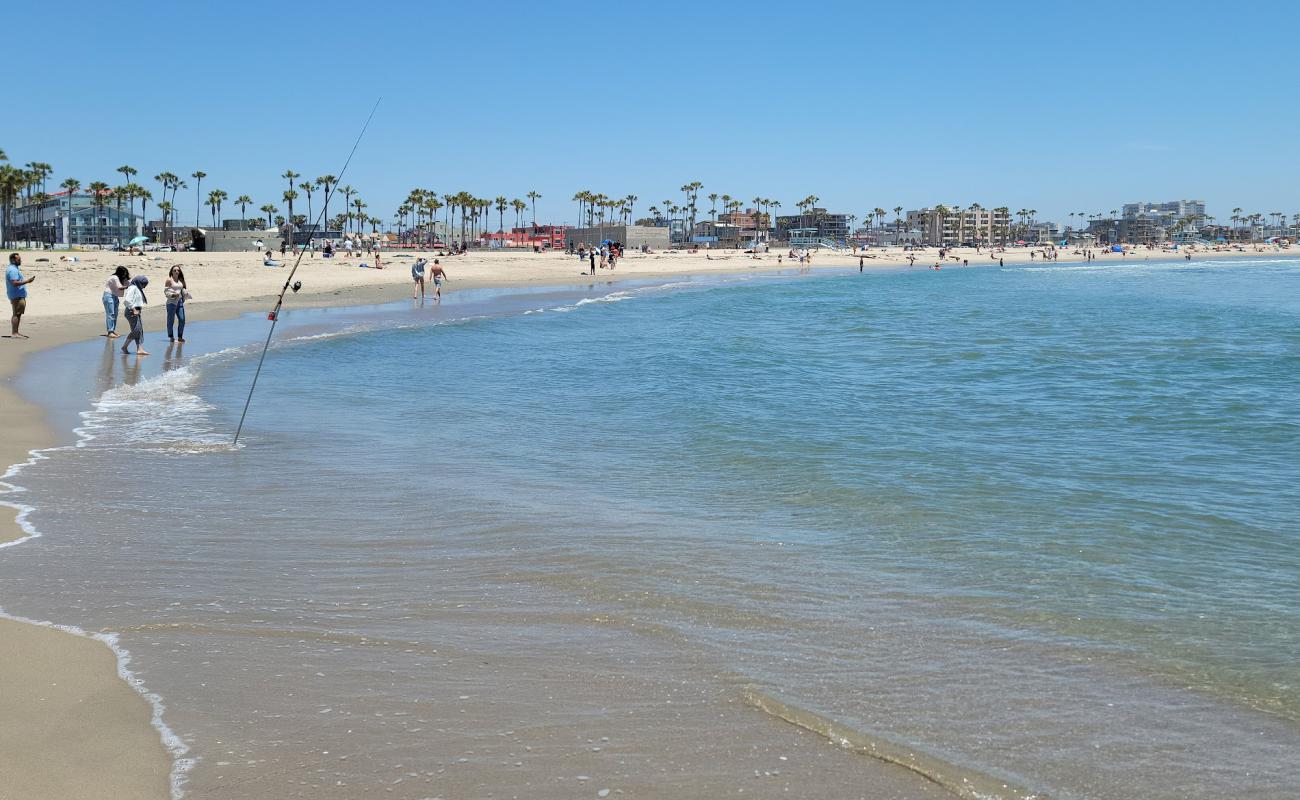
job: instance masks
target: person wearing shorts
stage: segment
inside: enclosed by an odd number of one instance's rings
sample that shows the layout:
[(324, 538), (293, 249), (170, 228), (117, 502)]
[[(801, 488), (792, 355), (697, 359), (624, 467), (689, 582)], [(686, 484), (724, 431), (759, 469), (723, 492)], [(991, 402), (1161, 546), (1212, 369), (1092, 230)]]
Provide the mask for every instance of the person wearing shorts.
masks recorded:
[(11, 334), (9, 338), (22, 339), (31, 338), (19, 332), (20, 323), (26, 309), (27, 290), (26, 286), (34, 281), (35, 276), (24, 277), (21, 271), (21, 256), (17, 253), (10, 253), (5, 279), (6, 294), (11, 306), (12, 313), (11, 322)]
[(412, 299), (424, 299), (425, 295), (425, 270), (426, 260), (420, 257), (412, 264), (411, 273), (415, 285), (415, 289)]
[(444, 280), (448, 278), (447, 274), (440, 264), (439, 260), (435, 258), (430, 273), (434, 283), (435, 289), (435, 299), (440, 301), (441, 297), (441, 287)]

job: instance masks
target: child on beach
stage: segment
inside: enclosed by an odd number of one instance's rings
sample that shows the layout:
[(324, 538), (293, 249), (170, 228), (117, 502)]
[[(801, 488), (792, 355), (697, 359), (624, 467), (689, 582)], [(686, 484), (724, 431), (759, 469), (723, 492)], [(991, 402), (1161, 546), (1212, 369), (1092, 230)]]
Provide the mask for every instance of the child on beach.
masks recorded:
[(142, 349), (143, 329), (142, 316), (143, 306), (148, 303), (143, 289), (148, 286), (148, 278), (144, 276), (136, 276), (131, 281), (124, 294), (125, 313), (127, 320), (131, 325), (131, 329), (121, 350), (122, 354), (127, 354), (132, 341), (136, 341), (136, 352), (137, 356), (150, 354)]

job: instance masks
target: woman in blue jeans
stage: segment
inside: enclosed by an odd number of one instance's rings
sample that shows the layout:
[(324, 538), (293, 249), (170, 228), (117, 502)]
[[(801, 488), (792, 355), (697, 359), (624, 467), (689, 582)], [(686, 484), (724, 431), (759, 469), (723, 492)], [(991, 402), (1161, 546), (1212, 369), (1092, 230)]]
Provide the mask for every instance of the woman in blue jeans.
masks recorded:
[(102, 297), (105, 312), (106, 324), (106, 336), (111, 339), (119, 336), (115, 330), (118, 319), (120, 307), (125, 290), (130, 281), (130, 274), (126, 267), (118, 266), (107, 282)]
[(182, 269), (179, 265), (174, 265), (171, 270), (164, 286), (164, 292), (166, 300), (166, 325), (169, 341), (185, 343), (184, 335), (186, 318), (185, 313), (185, 300), (191, 297), (187, 289), (186, 283)]

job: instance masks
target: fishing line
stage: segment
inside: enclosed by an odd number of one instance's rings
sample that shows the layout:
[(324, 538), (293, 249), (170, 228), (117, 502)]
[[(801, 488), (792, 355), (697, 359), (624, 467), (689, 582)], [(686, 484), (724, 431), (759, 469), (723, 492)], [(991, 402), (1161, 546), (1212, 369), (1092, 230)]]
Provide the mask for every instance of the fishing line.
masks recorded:
[[(303, 259), (307, 248), (303, 248), (299, 252), (291, 270), (272, 310), (268, 314), (268, 318), (271, 323), (246, 400), (232, 444), (237, 445), (253, 395), (276, 326), (286, 293), (291, 289), (296, 293), (301, 287), (301, 282), (294, 283), (293, 278)], [(315, 231), (320, 223), (328, 205), (328, 199), (336, 193), (367, 129), (382, 100), (380, 96), (376, 101), (331, 189), (327, 190), (322, 207), (311, 229)], [(289, 225), (293, 231), (292, 219)]]

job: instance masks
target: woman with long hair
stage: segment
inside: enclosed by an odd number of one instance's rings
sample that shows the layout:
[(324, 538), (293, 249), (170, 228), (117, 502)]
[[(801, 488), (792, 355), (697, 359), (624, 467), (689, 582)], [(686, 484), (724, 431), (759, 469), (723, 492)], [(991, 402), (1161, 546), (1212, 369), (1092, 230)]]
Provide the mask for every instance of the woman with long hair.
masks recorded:
[(106, 337), (111, 339), (119, 336), (115, 330), (123, 297), (127, 286), (131, 280), (129, 272), (125, 266), (117, 266), (107, 282), (102, 297), (105, 312), (106, 326)]
[(185, 307), (185, 300), (191, 297), (188, 291), (184, 275), (180, 265), (174, 265), (171, 269), (164, 285), (164, 293), (166, 300), (166, 327), (169, 341), (185, 343), (184, 335), (186, 322)]

